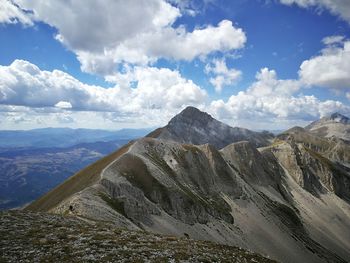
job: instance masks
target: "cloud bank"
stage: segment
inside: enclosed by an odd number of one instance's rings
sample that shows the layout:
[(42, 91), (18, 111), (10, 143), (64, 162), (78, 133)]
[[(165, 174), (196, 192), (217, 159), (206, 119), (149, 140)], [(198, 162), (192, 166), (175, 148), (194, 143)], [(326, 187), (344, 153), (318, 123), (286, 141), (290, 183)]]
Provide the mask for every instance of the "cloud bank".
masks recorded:
[(57, 29), (56, 39), (75, 53), (81, 64), (81, 69), (86, 72), (104, 75), (109, 75), (114, 72), (120, 63), (126, 63), (142, 65), (153, 63), (160, 58), (189, 61), (199, 57), (204, 57), (214, 52), (229, 52), (243, 47), (246, 42), (246, 36), (242, 29), (236, 27), (230, 20), (223, 20), (216, 25), (208, 25), (196, 28), (190, 31), (183, 26), (173, 27), (174, 22), (181, 16), (180, 9), (163, 0), (137, 0), (126, 1), (104, 0), (99, 1), (87, 0), (66, 1), (62, 0), (52, 1), (34, 0), (30, 1), (22, 0), (15, 0), (16, 4), (33, 12), (30, 18), (34, 21), (42, 21)]
[(349, 23), (350, 23), (350, 1), (346, 0), (280, 0), (281, 3), (286, 5), (290, 5), (295, 4), (303, 8), (307, 8), (314, 7), (320, 10), (325, 9), (327, 10), (334, 15), (338, 16)]

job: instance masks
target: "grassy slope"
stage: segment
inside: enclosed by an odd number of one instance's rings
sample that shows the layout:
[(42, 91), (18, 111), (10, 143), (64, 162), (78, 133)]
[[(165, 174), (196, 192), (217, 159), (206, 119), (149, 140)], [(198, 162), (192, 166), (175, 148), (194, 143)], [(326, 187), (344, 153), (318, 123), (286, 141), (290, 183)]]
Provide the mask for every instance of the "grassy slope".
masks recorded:
[(146, 135), (145, 137), (156, 138), (160, 135), (165, 128), (165, 127), (161, 128), (158, 128), (155, 130)]
[(236, 247), (217, 244), (211, 242), (194, 240), (183, 237), (164, 236), (143, 231), (133, 231), (117, 228), (113, 225), (105, 222), (87, 222), (71, 216), (68, 217), (43, 213), (28, 213), (21, 211), (0, 212), (0, 262), (109, 262), (157, 262), (161, 263), (172, 262), (216, 262), (239, 263), (274, 263), (275, 261)]
[(33, 202), (25, 208), (25, 210), (32, 211), (48, 211), (53, 208), (65, 199), (78, 192), (96, 183), (100, 178), (100, 174), (104, 168), (127, 151), (133, 142), (128, 143), (116, 151), (109, 155), (99, 160), (83, 169), (75, 174), (58, 186), (40, 198)]

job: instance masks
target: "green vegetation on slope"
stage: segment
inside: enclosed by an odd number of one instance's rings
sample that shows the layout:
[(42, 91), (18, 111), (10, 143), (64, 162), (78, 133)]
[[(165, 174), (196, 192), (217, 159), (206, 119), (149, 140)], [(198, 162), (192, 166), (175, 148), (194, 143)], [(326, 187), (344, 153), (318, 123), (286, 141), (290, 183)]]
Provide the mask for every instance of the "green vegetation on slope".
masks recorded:
[(218, 244), (206, 241), (198, 241), (186, 238), (179, 238), (171, 236), (164, 236), (141, 231), (133, 231), (117, 228), (113, 224), (98, 222), (87, 222), (71, 216), (52, 215), (45, 213), (31, 213), (16, 211), (0, 213), (0, 262), (109, 262), (217, 262), (248, 263), (252, 262), (271, 263), (276, 262), (259, 255), (236, 247)]

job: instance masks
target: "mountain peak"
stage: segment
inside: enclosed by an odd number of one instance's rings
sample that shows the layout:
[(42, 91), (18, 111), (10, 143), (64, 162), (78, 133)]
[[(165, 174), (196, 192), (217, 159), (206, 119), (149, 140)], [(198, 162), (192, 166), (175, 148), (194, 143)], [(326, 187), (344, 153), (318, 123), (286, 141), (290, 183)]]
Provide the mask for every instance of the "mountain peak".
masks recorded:
[(343, 115), (338, 112), (336, 112), (326, 117), (324, 117), (319, 120), (313, 122), (304, 128), (307, 130), (319, 136), (328, 138), (333, 137), (335, 137), (346, 141), (350, 141), (350, 119), (347, 117)]
[(192, 106), (188, 106), (178, 114), (171, 119), (169, 123), (170, 126), (175, 124), (179, 122), (181, 122), (191, 119), (189, 120), (195, 121), (199, 121), (200, 123), (207, 122), (214, 119), (213, 118), (213, 117), (207, 113), (200, 110)]
[(343, 115), (338, 112), (334, 112), (336, 113), (331, 114), (329, 118), (328, 119), (345, 124), (350, 124), (350, 119), (347, 117)]
[(167, 126), (158, 129), (148, 135), (150, 137), (182, 143), (199, 145), (208, 143), (214, 146), (215, 148), (220, 149), (234, 142), (243, 141), (250, 141), (255, 146), (259, 147), (269, 145), (272, 134), (255, 132), (242, 128), (234, 128), (215, 119), (210, 114), (201, 111), (195, 107), (189, 106), (171, 119)]

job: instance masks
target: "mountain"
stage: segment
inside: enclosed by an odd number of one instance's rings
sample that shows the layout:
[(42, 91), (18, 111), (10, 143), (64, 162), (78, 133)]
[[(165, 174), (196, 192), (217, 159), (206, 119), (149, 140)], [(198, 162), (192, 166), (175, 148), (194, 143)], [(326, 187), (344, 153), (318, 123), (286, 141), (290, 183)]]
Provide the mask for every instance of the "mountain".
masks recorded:
[(330, 137), (334, 137), (342, 139), (350, 142), (350, 119), (347, 117), (339, 113), (335, 113), (327, 117), (324, 117), (319, 120), (312, 123), (306, 127), (306, 129), (315, 134), (320, 136), (329, 138)]
[[(235, 142), (238, 137), (232, 136), (232, 142), (227, 142), (233, 128), (226, 126), (194, 108), (188, 108), (171, 120), (167, 126), (152, 133), (147, 137), (130, 142), (112, 154), (96, 162), (73, 176), (53, 190), (26, 207), (25, 211), (48, 212), (65, 215), (72, 215), (91, 220), (110, 222), (120, 227), (178, 236), (186, 236), (199, 240), (209, 240), (221, 244), (238, 246), (263, 255), (281, 262), (350, 262), (350, 198), (350, 177), (349, 146), (340, 139), (320, 137), (298, 126), (281, 134), (269, 145), (258, 148), (261, 133), (250, 133), (250, 140)], [(194, 145), (204, 141), (203, 145)]]
[(256, 146), (264, 146), (269, 145), (274, 136), (273, 134), (266, 132), (254, 132), (247, 129), (235, 127), (235, 128), (229, 126), (223, 123), (218, 121), (208, 114), (193, 107), (187, 107), (180, 113), (170, 120), (167, 126), (158, 129), (147, 135), (149, 137), (178, 142), (197, 145), (208, 143), (220, 149), (231, 143), (245, 140), (249, 141)]
[(88, 129), (53, 128), (42, 128), (44, 129), (22, 130), (0, 130), (0, 148), (21, 148), (19, 147), (30, 148), (67, 147), (83, 143), (104, 142), (126, 139), (129, 140), (134, 138), (138, 138), (143, 136), (150, 132), (150, 129), (124, 129), (115, 131)]

